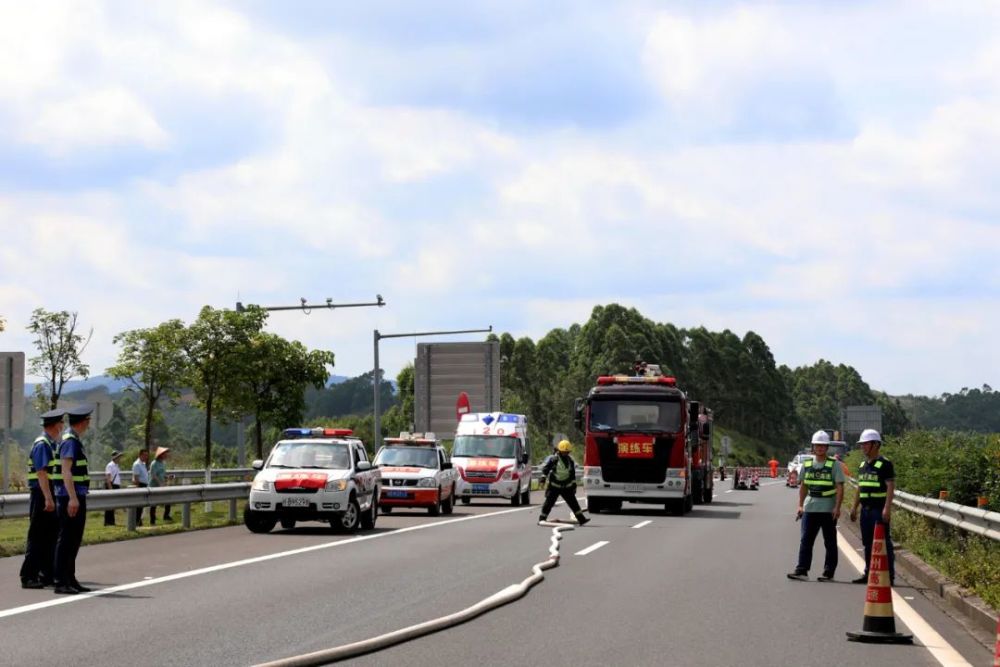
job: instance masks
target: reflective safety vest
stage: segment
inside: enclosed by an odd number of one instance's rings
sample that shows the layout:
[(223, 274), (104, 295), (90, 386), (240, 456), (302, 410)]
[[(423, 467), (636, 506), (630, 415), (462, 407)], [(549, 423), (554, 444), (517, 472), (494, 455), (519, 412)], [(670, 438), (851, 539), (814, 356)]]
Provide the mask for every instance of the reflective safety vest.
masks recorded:
[[(76, 441), (78, 446), (74, 449), (84, 458), (74, 458), (71, 469), (72, 481), (74, 484), (89, 489), (90, 478), (89, 477), (88, 462), (86, 459), (82, 444), (75, 433), (69, 432), (65, 432), (62, 437), (62, 442), (65, 443), (71, 440)], [(63, 484), (65, 481), (60, 475), (60, 480)]]
[(545, 466), (548, 470), (548, 482), (551, 488), (568, 488), (576, 484), (575, 473), (575, 462), (569, 457), (564, 458), (558, 455), (553, 455), (555, 459)]
[(880, 456), (874, 462), (870, 463), (867, 460), (860, 465), (858, 478), (859, 498), (863, 500), (867, 499), (873, 502), (876, 502), (887, 497), (887, 485), (879, 476), (878, 471), (883, 467), (885, 460)]
[[(50, 460), (44, 471), (48, 474), (49, 480), (61, 479), (61, 467), (59, 466), (58, 453), (55, 442), (46, 434), (44, 434), (35, 439), (31, 452), (38, 446), (47, 446), (50, 452)], [(39, 486), (38, 477), (38, 471), (34, 465), (34, 458), (29, 454), (28, 461), (28, 472), (27, 477), (29, 488), (35, 488)]]
[(804, 468), (802, 482), (807, 488), (809, 497), (830, 497), (836, 495), (836, 491), (834, 479), (834, 461), (828, 458), (822, 467), (818, 467), (814, 466), (814, 460), (808, 460), (803, 463)]

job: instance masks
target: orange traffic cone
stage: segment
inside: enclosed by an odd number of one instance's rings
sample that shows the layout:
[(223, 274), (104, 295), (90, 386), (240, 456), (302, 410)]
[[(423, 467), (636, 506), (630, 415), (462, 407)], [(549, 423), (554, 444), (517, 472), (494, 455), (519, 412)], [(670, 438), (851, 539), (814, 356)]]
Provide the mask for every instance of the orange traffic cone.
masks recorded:
[(912, 635), (897, 633), (892, 605), (892, 592), (889, 576), (883, 524), (876, 523), (874, 531), (862, 632), (846, 632), (849, 641), (876, 643), (912, 643)]

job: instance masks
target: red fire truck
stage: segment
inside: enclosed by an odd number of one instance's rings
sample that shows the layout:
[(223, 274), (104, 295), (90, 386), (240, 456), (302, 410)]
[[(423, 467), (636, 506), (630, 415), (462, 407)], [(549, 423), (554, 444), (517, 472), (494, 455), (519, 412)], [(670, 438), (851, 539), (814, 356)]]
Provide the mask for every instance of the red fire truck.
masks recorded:
[[(700, 499), (710, 501), (712, 487), (710, 439), (711, 433), (710, 413), (703, 412), (699, 403), (691, 400), (677, 387), (675, 378), (662, 375), (658, 366), (651, 364), (637, 364), (637, 375), (600, 376), (586, 398), (577, 400), (575, 406), (575, 424), (585, 435), (584, 468), (584, 486), (590, 512), (620, 511), (623, 502), (660, 504), (677, 516), (690, 511), (694, 503), (696, 485)], [(698, 484), (694, 483), (694, 471), (698, 471)], [(704, 422), (699, 421), (702, 413), (707, 417)], [(698, 465), (692, 467), (697, 454)]]

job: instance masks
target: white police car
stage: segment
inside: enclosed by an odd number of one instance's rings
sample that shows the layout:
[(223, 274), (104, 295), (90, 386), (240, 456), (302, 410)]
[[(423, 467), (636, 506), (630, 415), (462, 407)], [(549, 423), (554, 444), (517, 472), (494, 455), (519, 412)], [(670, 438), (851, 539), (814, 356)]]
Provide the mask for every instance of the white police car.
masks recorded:
[(283, 438), (273, 448), (266, 461), (254, 460), (253, 467), (259, 471), (254, 479), (244, 516), (244, 524), (254, 533), (267, 533), (280, 521), (282, 528), (292, 529), (298, 521), (314, 521), (329, 522), (332, 528), (351, 533), (359, 528), (371, 529), (375, 526), (380, 488), (380, 472), (369, 461), (362, 441), (349, 429), (313, 428), (292, 428), (283, 431)]
[(398, 438), (385, 438), (385, 444), (376, 455), (374, 462), (381, 472), (383, 488), (379, 500), (379, 506), (384, 513), (390, 513), (393, 507), (412, 507), (427, 508), (430, 515), (451, 514), (455, 504), (458, 475), (448, 458), (444, 448), (433, 433), (416, 433), (402, 432)]

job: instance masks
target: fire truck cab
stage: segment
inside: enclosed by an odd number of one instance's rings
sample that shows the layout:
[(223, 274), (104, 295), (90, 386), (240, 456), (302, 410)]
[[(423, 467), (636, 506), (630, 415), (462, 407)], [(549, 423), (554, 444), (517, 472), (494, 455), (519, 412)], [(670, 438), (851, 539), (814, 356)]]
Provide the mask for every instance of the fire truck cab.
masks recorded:
[(677, 388), (675, 378), (664, 376), (655, 364), (640, 364), (636, 376), (619, 375), (599, 377), (586, 398), (577, 399), (575, 407), (575, 424), (585, 435), (584, 468), (584, 486), (590, 512), (619, 511), (623, 502), (659, 504), (674, 514), (681, 515), (691, 510), (694, 502), (692, 478), (692, 446), (697, 447), (700, 406), (690, 401), (685, 393)]

